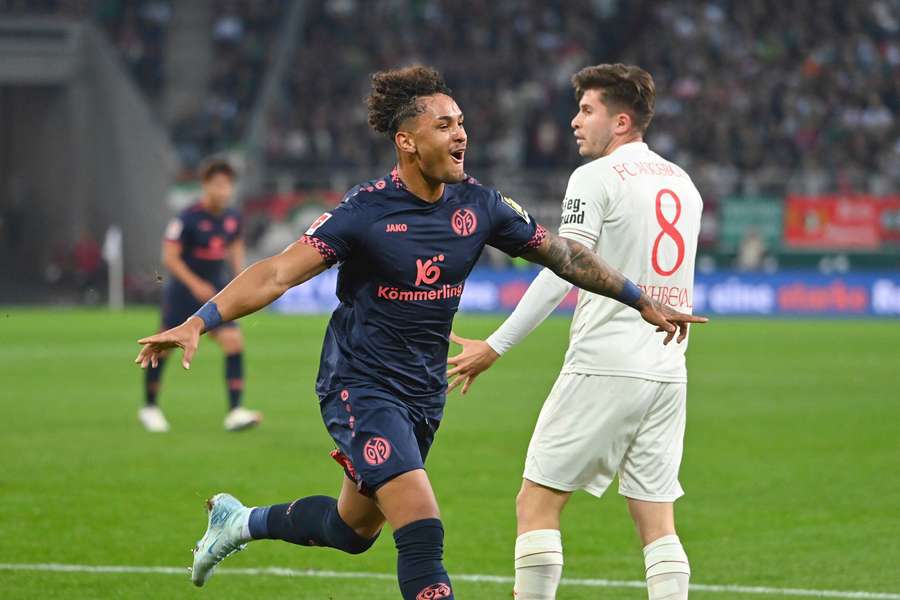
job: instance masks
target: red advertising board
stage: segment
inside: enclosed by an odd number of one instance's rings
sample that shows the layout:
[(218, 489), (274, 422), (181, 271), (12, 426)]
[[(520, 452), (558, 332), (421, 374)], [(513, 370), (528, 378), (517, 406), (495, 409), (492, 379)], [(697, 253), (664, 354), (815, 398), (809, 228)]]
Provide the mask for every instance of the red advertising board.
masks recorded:
[(784, 241), (787, 246), (795, 248), (824, 249), (874, 249), (880, 245), (881, 235), (880, 217), (884, 200), (869, 196), (806, 196), (790, 195), (786, 200)]

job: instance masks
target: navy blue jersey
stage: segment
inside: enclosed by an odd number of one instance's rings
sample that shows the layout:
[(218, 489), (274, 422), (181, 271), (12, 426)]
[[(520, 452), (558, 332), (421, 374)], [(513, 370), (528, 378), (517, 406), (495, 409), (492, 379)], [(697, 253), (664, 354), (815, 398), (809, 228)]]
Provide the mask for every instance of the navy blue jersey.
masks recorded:
[(347, 386), (374, 387), (388, 392), (407, 403), (424, 407), (443, 407), (446, 388), (446, 363), (451, 325), (458, 307), (466, 279), (487, 243), (513, 256), (540, 244), (546, 233), (517, 203), (469, 178), (463, 183), (445, 186), (444, 195), (435, 203), (427, 203), (407, 190), (395, 170), (388, 176), (354, 187), (338, 207), (318, 218), (300, 240), (315, 247), (328, 262), (340, 263), (337, 290), (340, 304), (331, 317), (324, 341), (316, 390), (321, 398)]
[[(207, 211), (198, 203), (184, 210), (175, 218), (170, 221), (165, 232), (165, 238), (167, 242), (180, 244), (181, 250), (180, 257), (191, 270), (201, 278), (211, 283), (218, 288), (224, 287), (230, 277), (226, 262), (228, 247), (241, 236), (242, 227), (240, 214), (236, 209), (228, 208), (218, 215)], [(181, 286), (180, 282), (173, 282), (175, 286)]]

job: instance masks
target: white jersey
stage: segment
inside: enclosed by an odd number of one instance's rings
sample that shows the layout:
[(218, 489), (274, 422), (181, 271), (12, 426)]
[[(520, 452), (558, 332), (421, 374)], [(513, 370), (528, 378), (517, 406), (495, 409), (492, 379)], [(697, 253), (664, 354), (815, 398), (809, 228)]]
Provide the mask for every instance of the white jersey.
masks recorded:
[[(607, 156), (595, 160), (575, 170), (569, 180), (563, 207), (560, 236), (577, 241), (594, 250), (607, 262), (637, 284), (652, 298), (685, 313), (692, 313), (694, 268), (702, 208), (700, 194), (685, 171), (651, 151), (645, 143), (636, 142), (623, 145)], [(562, 372), (632, 377), (665, 382), (686, 382), (685, 352), (687, 343), (663, 345), (663, 336), (641, 318), (638, 312), (614, 300), (581, 290), (571, 327), (570, 341)]]

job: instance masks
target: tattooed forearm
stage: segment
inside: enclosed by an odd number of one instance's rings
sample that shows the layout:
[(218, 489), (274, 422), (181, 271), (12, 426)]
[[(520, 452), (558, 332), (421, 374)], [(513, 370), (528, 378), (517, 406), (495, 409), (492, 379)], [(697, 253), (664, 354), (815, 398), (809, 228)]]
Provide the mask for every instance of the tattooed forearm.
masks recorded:
[(524, 253), (522, 257), (530, 261), (547, 267), (563, 279), (585, 290), (616, 299), (621, 293), (627, 279), (618, 271), (606, 263), (595, 253), (580, 243), (548, 233), (544, 241), (540, 246)]

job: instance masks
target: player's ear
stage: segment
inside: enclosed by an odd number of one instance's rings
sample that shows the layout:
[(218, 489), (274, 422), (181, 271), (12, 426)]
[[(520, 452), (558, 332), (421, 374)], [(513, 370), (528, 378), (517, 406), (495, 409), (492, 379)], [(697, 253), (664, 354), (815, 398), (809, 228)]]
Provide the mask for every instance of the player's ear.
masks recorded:
[(401, 152), (413, 154), (416, 152), (416, 145), (414, 135), (410, 132), (401, 130), (396, 133), (394, 137), (395, 144)]
[(624, 134), (631, 130), (633, 122), (631, 115), (626, 112), (621, 112), (616, 115), (616, 119), (615, 132), (620, 134)]

